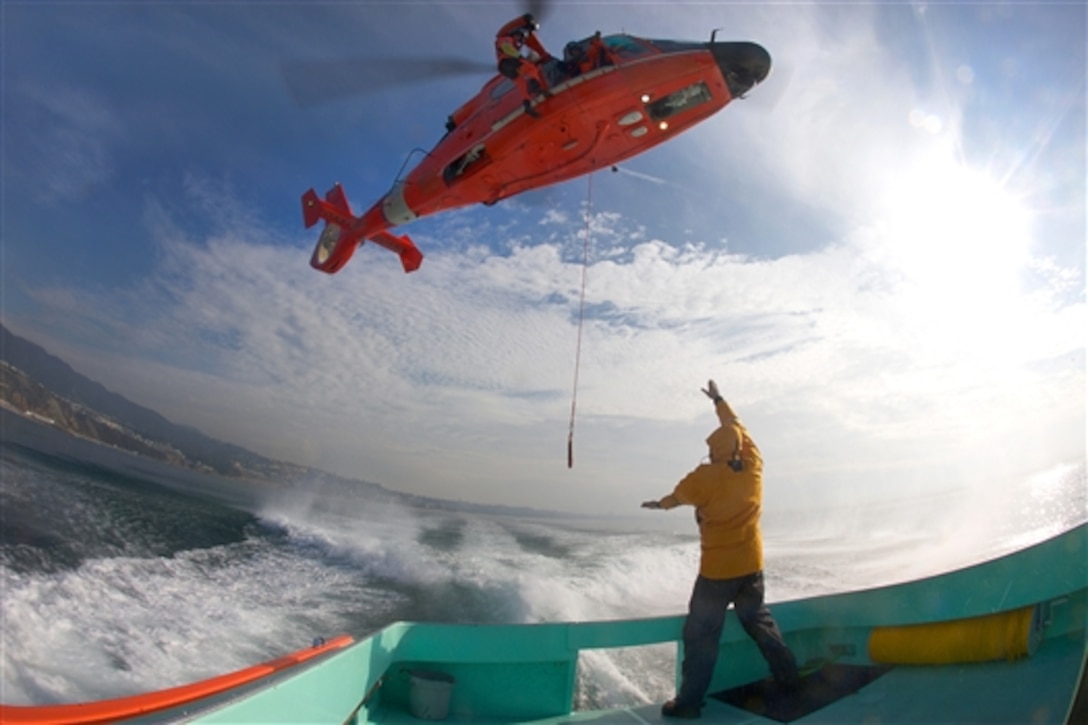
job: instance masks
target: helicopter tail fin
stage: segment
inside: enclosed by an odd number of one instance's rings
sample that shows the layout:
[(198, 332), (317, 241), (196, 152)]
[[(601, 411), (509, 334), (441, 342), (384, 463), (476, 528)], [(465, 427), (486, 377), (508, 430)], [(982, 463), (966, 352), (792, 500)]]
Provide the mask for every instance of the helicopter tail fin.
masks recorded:
[(314, 268), (332, 275), (344, 266), (354, 253), (355, 249), (368, 239), (398, 254), (405, 272), (415, 271), (422, 263), (423, 255), (408, 236), (396, 236), (384, 228), (388, 223), (373, 217), (382, 213), (380, 207), (373, 209), (361, 218), (354, 215), (341, 186), (337, 184), (326, 193), (323, 201), (312, 188), (302, 196), (303, 217), (305, 225), (308, 229), (324, 219), (325, 226), (313, 252), (310, 263)]
[(325, 226), (314, 249), (310, 262), (312, 267), (332, 275), (346, 264), (362, 241), (361, 220), (354, 216), (340, 185), (336, 185), (326, 193), (324, 200), (320, 199), (315, 191), (311, 187), (302, 197), (303, 218), (305, 227), (310, 228), (320, 221), (325, 219)]

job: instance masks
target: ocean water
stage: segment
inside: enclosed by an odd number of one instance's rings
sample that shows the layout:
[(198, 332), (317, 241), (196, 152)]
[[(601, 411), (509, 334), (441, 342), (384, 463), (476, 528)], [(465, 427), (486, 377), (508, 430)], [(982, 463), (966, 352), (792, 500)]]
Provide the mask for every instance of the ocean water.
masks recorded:
[[(6, 704), (51, 704), (117, 697), (204, 679), (308, 646), (315, 637), (348, 633), (361, 637), (397, 620), (488, 623), (591, 620), (683, 614), (698, 561), (697, 535), (689, 514), (677, 512), (613, 519), (499, 516), (417, 508), (353, 487), (316, 480), (254, 486), (196, 476), (8, 419), (0, 449), (0, 585), (3, 624), (0, 645), (0, 700)], [(1085, 520), (1085, 473), (1082, 465), (1056, 468), (986, 497), (985, 510), (965, 492), (896, 501), (828, 515), (766, 515), (764, 527), (768, 600), (774, 602), (901, 581), (974, 563), (1052, 536)], [(660, 701), (672, 695), (674, 645), (583, 653), (579, 666), (578, 707), (617, 706)]]

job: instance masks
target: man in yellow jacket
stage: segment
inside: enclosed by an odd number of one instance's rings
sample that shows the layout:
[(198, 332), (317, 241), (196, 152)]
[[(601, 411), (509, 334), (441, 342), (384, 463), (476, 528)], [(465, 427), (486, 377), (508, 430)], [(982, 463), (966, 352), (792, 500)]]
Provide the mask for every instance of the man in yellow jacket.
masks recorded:
[(759, 524), (762, 498), (762, 457), (750, 435), (711, 380), (703, 391), (713, 401), (721, 425), (707, 439), (711, 462), (700, 465), (680, 481), (671, 495), (642, 503), (644, 509), (671, 509), (681, 505), (695, 506), (701, 544), (700, 570), (694, 586), (683, 631), (684, 655), (680, 693), (662, 707), (663, 716), (690, 719), (698, 718), (715, 667), (726, 610), (731, 602), (745, 631), (754, 640), (769, 665), (775, 680), (788, 690), (797, 687), (798, 678), (796, 662), (764, 601), (762, 544)]

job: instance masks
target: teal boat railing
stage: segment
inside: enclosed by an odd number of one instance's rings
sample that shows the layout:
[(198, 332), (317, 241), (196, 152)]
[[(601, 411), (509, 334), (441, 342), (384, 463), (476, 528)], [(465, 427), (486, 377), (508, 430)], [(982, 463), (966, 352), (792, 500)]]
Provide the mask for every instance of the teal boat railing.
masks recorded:
[[(570, 712), (574, 703), (579, 655), (582, 651), (675, 643), (679, 659), (683, 615), (630, 620), (506, 625), (476, 625), (396, 623), (304, 670), (197, 718), (200, 723), (285, 722), (368, 722), (386, 712), (405, 710), (409, 695), (408, 673), (417, 668), (448, 673), (456, 682), (450, 706), (451, 720), (521, 721), (561, 716)], [(1088, 619), (1088, 524), (1083, 524), (1052, 539), (1004, 557), (926, 579), (879, 588), (773, 604), (775, 616), (799, 660), (832, 656), (842, 662), (868, 663), (867, 640), (873, 627), (917, 624), (974, 617), (1030, 606), (1045, 607), (1046, 637), (1077, 636), (1083, 640)], [(766, 676), (766, 666), (734, 617), (729, 617), (722, 638), (731, 655), (720, 660), (712, 688), (730, 686)]]

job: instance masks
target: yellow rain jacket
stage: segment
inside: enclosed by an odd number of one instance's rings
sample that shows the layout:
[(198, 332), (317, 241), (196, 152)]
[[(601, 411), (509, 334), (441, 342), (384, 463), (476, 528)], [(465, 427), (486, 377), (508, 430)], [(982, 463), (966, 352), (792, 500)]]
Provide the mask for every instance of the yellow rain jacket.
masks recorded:
[[(762, 459), (759, 450), (736, 415), (724, 400), (718, 400), (716, 409), (721, 425), (706, 439), (711, 452), (711, 463), (699, 465), (676, 486), (673, 495), (680, 503), (694, 506), (700, 530), (701, 546), (700, 575), (710, 579), (729, 579), (760, 571), (763, 567), (762, 544), (759, 525), (762, 494)], [(742, 470), (737, 472), (728, 464), (736, 459), (742, 462)]]

